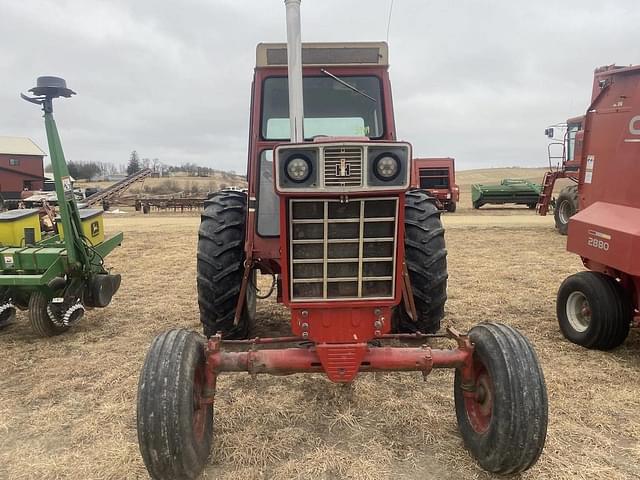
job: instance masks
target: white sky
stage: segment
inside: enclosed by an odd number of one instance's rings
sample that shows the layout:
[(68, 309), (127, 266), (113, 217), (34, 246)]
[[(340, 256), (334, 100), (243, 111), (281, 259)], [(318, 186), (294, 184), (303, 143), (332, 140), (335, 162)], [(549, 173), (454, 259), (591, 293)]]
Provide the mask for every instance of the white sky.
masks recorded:
[[(174, 164), (188, 162), (240, 172), (245, 172), (251, 78), (258, 41), (285, 41), (285, 10), (283, 0), (185, 0), (171, 2), (158, 0), (0, 0), (0, 135), (29, 136), (46, 148), (43, 125), (36, 107), (19, 100), (18, 93), (32, 87), (38, 75), (60, 75), (79, 96), (57, 102), (56, 116), (68, 160), (125, 163), (134, 148), (143, 156)], [(640, 4), (637, 0), (583, 1), (578, 2), (506, 0), (395, 0), (389, 39), (392, 83), (399, 137), (413, 143), (415, 156), (455, 156), (459, 169), (504, 166), (543, 166), (546, 162), (545, 127), (583, 112), (589, 102), (593, 69), (599, 65), (640, 63)], [(372, 41), (385, 39), (390, 0), (302, 0), (302, 41)]]

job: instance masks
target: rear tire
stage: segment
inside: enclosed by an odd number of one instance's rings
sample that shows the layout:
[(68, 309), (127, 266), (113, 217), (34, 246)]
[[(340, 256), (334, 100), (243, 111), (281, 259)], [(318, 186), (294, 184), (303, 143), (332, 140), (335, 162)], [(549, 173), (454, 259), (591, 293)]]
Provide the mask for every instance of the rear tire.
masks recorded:
[(473, 354), (475, 379), (473, 396), (465, 396), (460, 369), (456, 370), (454, 389), (455, 405), (458, 425), (466, 447), (486, 471), (501, 474), (513, 474), (525, 471), (537, 461), (545, 444), (548, 420), (548, 402), (545, 381), (536, 354), (528, 340), (512, 327), (493, 323), (483, 323), (472, 328), (469, 335), (475, 349)]
[(567, 236), (569, 219), (578, 211), (578, 185), (571, 185), (562, 189), (556, 201), (554, 212), (555, 225), (559, 233)]
[(139, 380), (137, 403), (137, 429), (139, 446), (144, 462), (151, 477), (156, 480), (190, 480), (198, 477), (206, 465), (211, 449), (213, 433), (213, 407), (211, 403), (203, 404), (201, 395), (205, 384), (205, 358), (202, 338), (196, 333), (181, 329), (166, 331), (155, 338), (147, 354)]
[(29, 320), (34, 333), (41, 337), (52, 337), (66, 332), (71, 327), (67, 325), (58, 325), (53, 322), (49, 316), (47, 309), (50, 299), (43, 293), (39, 291), (34, 291), (29, 298)]
[(457, 208), (457, 206), (456, 202), (452, 201), (448, 203), (447, 207), (447, 211), (450, 213), (455, 213)]
[(612, 349), (622, 344), (628, 335), (633, 314), (631, 302), (628, 294), (613, 278), (598, 272), (586, 271), (572, 275), (563, 281), (559, 289), (557, 299), (557, 316), (560, 328), (564, 336), (572, 342), (587, 348), (605, 350)]
[(474, 201), (473, 204), (473, 208), (475, 209), (479, 209), (483, 204), (478, 201)]
[(247, 198), (245, 193), (236, 191), (222, 191), (214, 194), (205, 201), (205, 208), (201, 218), (197, 255), (197, 283), (200, 318), (205, 336), (209, 337), (219, 332), (226, 338), (248, 338), (255, 316), (255, 272), (252, 272), (253, 282), (249, 282), (246, 291), (245, 305), (238, 325), (234, 325), (235, 308), (238, 302), (244, 270), (245, 253), (244, 248), (247, 207)]
[(434, 333), (439, 330), (441, 321), (444, 316), (444, 307), (447, 297), (446, 289), (448, 276), (444, 232), (440, 218), (440, 212), (435, 204), (435, 200), (419, 189), (407, 192), (405, 199), (405, 260), (409, 274), (417, 316), (416, 322), (411, 319), (406, 311), (403, 303), (397, 307), (394, 316), (394, 330), (398, 332), (411, 332)]

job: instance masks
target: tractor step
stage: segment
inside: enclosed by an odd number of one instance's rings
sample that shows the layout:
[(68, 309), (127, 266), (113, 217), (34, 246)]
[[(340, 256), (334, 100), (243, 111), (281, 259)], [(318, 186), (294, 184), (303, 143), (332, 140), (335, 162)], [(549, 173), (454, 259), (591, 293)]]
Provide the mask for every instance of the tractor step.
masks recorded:
[(552, 197), (553, 191), (555, 184), (556, 179), (560, 177), (560, 172), (553, 172), (549, 171), (545, 173), (542, 184), (542, 189), (536, 207), (536, 211), (539, 215), (544, 216), (548, 213), (549, 208)]

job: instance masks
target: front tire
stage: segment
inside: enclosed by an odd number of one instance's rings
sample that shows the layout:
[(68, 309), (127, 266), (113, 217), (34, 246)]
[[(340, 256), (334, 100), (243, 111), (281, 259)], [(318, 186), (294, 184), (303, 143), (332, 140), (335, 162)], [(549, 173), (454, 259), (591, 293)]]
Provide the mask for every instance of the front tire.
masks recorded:
[(202, 402), (202, 394), (205, 383), (205, 358), (202, 338), (196, 333), (181, 329), (166, 331), (155, 338), (146, 357), (139, 380), (137, 404), (137, 427), (139, 446), (144, 462), (151, 477), (156, 480), (189, 480), (197, 478), (204, 469), (211, 450), (213, 431), (213, 404)]
[(446, 289), (448, 276), (444, 232), (440, 218), (440, 212), (436, 206), (435, 200), (419, 189), (407, 192), (405, 199), (405, 260), (409, 274), (417, 316), (415, 321), (410, 318), (403, 304), (398, 306), (395, 313), (394, 330), (398, 332), (409, 332), (434, 333), (439, 330), (441, 321), (444, 316), (444, 307), (447, 297)]
[(49, 316), (48, 307), (50, 300), (45, 294), (39, 291), (35, 291), (30, 295), (29, 302), (29, 318), (32, 329), (39, 337), (50, 337), (62, 334), (68, 330), (71, 326), (54, 323)]
[(226, 338), (247, 338), (253, 325), (256, 305), (255, 296), (255, 271), (246, 290), (245, 305), (238, 325), (234, 325), (235, 310), (239, 298), (244, 268), (245, 255), (244, 246), (247, 209), (247, 197), (245, 193), (236, 191), (222, 191), (214, 194), (206, 200), (198, 235), (197, 266), (197, 283), (200, 318), (205, 336), (209, 337), (219, 332)]
[(455, 213), (457, 208), (457, 205), (455, 201), (450, 201), (447, 206), (447, 211), (450, 213)]
[(548, 400), (543, 374), (532, 346), (524, 336), (510, 326), (492, 323), (483, 323), (471, 329), (469, 336), (474, 345), (473, 357), (475, 378), (473, 386), (463, 388), (460, 370), (456, 370), (454, 389), (455, 406), (458, 425), (466, 447), (486, 471), (501, 474), (512, 474), (525, 471), (537, 461), (545, 444), (548, 419)]
[(589, 271), (585, 271), (572, 275), (563, 281), (559, 289), (557, 299), (557, 316), (560, 328), (564, 336), (572, 342), (587, 348), (605, 350), (612, 349), (622, 344), (628, 335), (632, 318), (632, 308), (629, 296), (616, 280), (601, 273)]
[(578, 210), (578, 185), (571, 185), (562, 189), (556, 201), (554, 212), (554, 218), (556, 227), (559, 233), (567, 236), (569, 220)]

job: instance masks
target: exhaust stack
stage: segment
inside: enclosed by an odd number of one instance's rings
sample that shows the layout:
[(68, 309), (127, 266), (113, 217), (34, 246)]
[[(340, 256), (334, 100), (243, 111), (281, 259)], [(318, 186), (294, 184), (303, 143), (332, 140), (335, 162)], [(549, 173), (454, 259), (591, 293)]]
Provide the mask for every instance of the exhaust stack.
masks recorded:
[(287, 34), (288, 83), (289, 101), (289, 112), (291, 136), (291, 142), (296, 143), (304, 142), (303, 118), (304, 120), (303, 97), (302, 60), (301, 29), (300, 12), (301, 0), (285, 0), (286, 12)]

